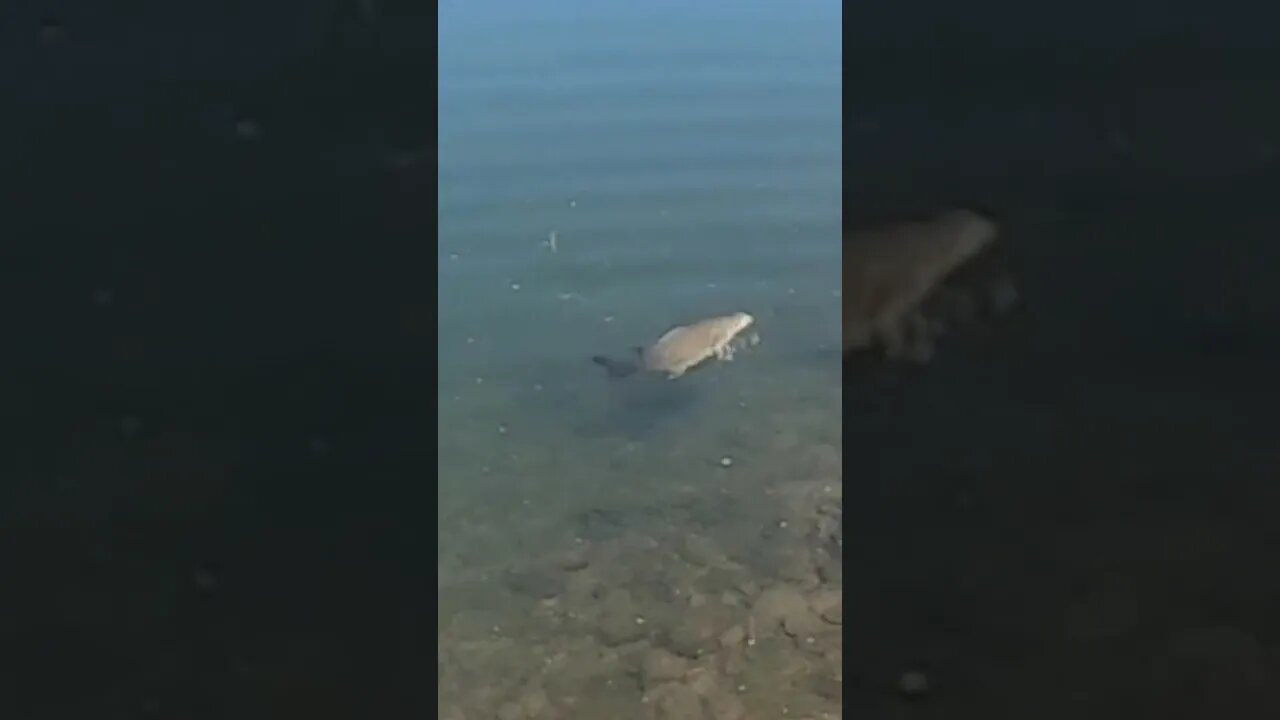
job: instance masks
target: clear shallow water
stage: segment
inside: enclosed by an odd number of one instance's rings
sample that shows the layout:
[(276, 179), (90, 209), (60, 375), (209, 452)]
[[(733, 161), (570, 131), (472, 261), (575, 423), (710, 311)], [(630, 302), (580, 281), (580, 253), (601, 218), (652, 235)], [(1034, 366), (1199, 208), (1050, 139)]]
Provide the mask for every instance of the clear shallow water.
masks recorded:
[[(677, 435), (715, 462), (724, 451), (716, 433), (738, 434), (746, 446), (771, 413), (784, 412), (806, 398), (838, 424), (838, 276), (840, 205), (840, 104), (839, 5), (828, 1), (803, 8), (646, 6), (559, 4), (536, 12), (509, 7), (442, 6), (440, 19), (439, 178), (439, 453), (442, 556), (452, 552), (450, 527), (462, 508), (500, 513), (495, 492), (546, 496), (560, 504), (631, 485), (637, 476), (658, 471), (672, 483), (698, 481), (702, 468), (675, 467), (656, 455), (648, 469), (609, 467), (608, 458), (618, 448)], [(588, 358), (597, 353), (618, 354), (655, 338), (672, 324), (740, 309), (756, 314), (764, 344), (731, 364), (708, 368), (675, 387), (649, 382), (608, 382)], [(554, 524), (558, 511), (549, 507), (542, 519)]]
[[(731, 554), (747, 553), (768, 513), (778, 483), (838, 476), (840, 427), (839, 298), (841, 129), (839, 3), (823, 2), (803, 6), (559, 3), (533, 10), (516, 4), (443, 6), (440, 19), (438, 495), (442, 713), (492, 706), (512, 692), (503, 676), (525, 676), (540, 665), (539, 653), (564, 653), (574, 634), (541, 627), (524, 634), (493, 631), (527, 625), (533, 602), (501, 581), (506, 572), (539, 564), (585, 542), (613, 542), (619, 534), (657, 543), (698, 530), (717, 535)], [(650, 376), (611, 381), (589, 359), (596, 354), (624, 355), (678, 323), (740, 310), (755, 314), (761, 345), (673, 382)], [(508, 666), (529, 659), (524, 669), (475, 660), (474, 643), (503, 643)], [(631, 691), (599, 706), (608, 714), (640, 712), (640, 693)], [(572, 703), (580, 688), (556, 696)]]

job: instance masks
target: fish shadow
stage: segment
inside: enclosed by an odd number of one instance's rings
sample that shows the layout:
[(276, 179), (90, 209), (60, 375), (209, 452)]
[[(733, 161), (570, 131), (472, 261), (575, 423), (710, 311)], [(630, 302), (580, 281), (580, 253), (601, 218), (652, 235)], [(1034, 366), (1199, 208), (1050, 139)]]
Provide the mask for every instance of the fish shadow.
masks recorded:
[(610, 394), (600, 426), (583, 428), (585, 432), (598, 432), (602, 430), (607, 434), (620, 435), (633, 439), (641, 439), (653, 433), (663, 426), (689, 414), (700, 401), (701, 393), (696, 383), (689, 377), (672, 380), (658, 374), (649, 373), (622, 379), (607, 379), (603, 390)]
[(532, 389), (522, 390), (516, 400), (536, 414), (569, 429), (573, 434), (588, 438), (624, 438), (630, 440), (643, 440), (670, 424), (690, 415), (702, 399), (702, 391), (696, 378), (686, 376), (673, 381), (659, 373), (640, 373), (624, 378), (611, 377), (586, 357), (580, 365), (565, 363), (536, 369), (532, 374), (535, 380), (521, 385)]

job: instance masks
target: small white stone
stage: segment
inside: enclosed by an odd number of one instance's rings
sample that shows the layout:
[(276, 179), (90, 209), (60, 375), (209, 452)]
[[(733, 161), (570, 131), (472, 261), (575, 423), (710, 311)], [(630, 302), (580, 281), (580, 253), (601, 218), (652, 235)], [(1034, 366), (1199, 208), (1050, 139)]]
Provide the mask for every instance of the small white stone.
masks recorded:
[(728, 468), (733, 465), (733, 460), (730, 456), (725, 456), (720, 459), (719, 463), (721, 467)]
[(518, 291), (521, 289), (521, 285), (518, 283), (513, 282), (509, 285), (513, 291)]
[(646, 623), (645, 618), (641, 616), (637, 616), (635, 619), (635, 624), (640, 625), (642, 625)]

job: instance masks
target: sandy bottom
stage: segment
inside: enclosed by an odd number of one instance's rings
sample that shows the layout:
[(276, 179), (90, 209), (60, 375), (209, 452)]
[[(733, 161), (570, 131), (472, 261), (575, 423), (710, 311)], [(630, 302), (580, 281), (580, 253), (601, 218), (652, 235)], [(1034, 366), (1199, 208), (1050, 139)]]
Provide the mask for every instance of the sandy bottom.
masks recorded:
[[(765, 344), (675, 382), (650, 377), (620, 382), (574, 375), (559, 383), (555, 374), (461, 386), (445, 413), (471, 422), (441, 423), (438, 700), (440, 718), (668, 718), (839, 717), (841, 706), (842, 493), (838, 379), (835, 358), (817, 353), (803, 364), (769, 349)], [(535, 381), (541, 389), (532, 393), (519, 388)]]

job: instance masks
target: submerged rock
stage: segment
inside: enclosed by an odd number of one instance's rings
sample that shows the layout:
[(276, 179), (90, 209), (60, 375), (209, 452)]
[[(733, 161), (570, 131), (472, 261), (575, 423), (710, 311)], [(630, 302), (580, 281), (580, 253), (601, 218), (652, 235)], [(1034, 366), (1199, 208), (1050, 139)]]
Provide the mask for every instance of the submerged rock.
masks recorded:
[(793, 587), (784, 585), (771, 588), (762, 592), (753, 605), (751, 611), (751, 616), (758, 634), (762, 637), (766, 637), (781, 629), (781, 625), (790, 617), (797, 623), (804, 622), (803, 618), (812, 615), (807, 601), (800, 591)]
[(693, 689), (683, 684), (672, 682), (661, 685), (646, 693), (645, 698), (652, 708), (654, 720), (705, 720), (702, 700)]
[(668, 632), (668, 640), (673, 651), (685, 657), (695, 658), (718, 648), (720, 635), (733, 623), (741, 611), (717, 601), (712, 601), (697, 607), (691, 607), (683, 612)]
[(650, 632), (647, 622), (634, 603), (629, 592), (621, 588), (608, 592), (602, 604), (602, 609), (598, 622), (597, 629), (602, 642), (607, 646), (617, 646), (647, 637)]
[(655, 648), (646, 652), (641, 661), (641, 679), (644, 687), (651, 688), (670, 681), (674, 681), (683, 678), (689, 669), (688, 661), (666, 650)]

